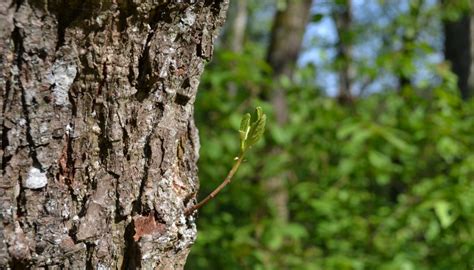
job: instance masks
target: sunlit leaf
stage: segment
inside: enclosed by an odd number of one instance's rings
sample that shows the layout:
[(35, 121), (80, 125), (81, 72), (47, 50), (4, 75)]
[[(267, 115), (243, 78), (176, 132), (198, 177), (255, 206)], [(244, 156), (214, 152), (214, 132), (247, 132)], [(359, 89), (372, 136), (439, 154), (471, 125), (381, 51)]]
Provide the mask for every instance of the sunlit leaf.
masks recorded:
[(245, 142), (247, 139), (250, 129), (250, 123), (251, 117), (250, 113), (246, 113), (242, 118), (239, 131), (240, 135), (241, 146), (241, 150), (243, 151), (245, 147)]
[(257, 107), (256, 112), (257, 110), (257, 120), (251, 124), (247, 139), (246, 138), (245, 144), (245, 148), (248, 148), (252, 146), (259, 141), (263, 134), (265, 130), (266, 119), (266, 115), (262, 111), (261, 107)]
[(456, 218), (453, 212), (453, 210), (449, 202), (444, 201), (440, 201), (435, 203), (434, 208), (436, 214), (443, 228), (447, 228), (454, 222)]

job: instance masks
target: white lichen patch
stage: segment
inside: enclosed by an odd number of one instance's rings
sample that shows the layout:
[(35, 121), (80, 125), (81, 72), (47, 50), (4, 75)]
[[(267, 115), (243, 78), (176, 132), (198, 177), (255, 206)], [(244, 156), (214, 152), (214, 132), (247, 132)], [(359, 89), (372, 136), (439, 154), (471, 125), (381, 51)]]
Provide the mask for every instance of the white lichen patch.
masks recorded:
[(65, 130), (66, 130), (66, 134), (69, 135), (73, 132), (73, 127), (69, 124), (67, 124)]
[(180, 249), (184, 249), (190, 246), (195, 242), (197, 235), (197, 230), (196, 223), (192, 220), (191, 219), (190, 226), (188, 224), (187, 226), (186, 217), (182, 214), (177, 222), (179, 233), (181, 237), (179, 242), (177, 243), (177, 247)]
[(108, 270), (111, 269), (107, 266), (103, 264), (99, 263), (98, 262), (96, 269), (101, 270)]
[(54, 99), (56, 105), (65, 106), (70, 104), (68, 92), (77, 74), (77, 69), (76, 65), (72, 62), (66, 62), (62, 60), (58, 60), (54, 62), (51, 71), (48, 77), (49, 83), (53, 86), (52, 88)]
[(188, 9), (183, 18), (181, 18), (181, 21), (186, 25), (190, 26), (194, 24), (196, 19), (196, 15), (192, 10)]
[(65, 203), (63, 203), (63, 210), (61, 212), (62, 217), (64, 218), (68, 218), (70, 214), (69, 208), (67, 204)]
[(27, 178), (24, 183), (24, 187), (30, 189), (37, 189), (45, 187), (47, 184), (47, 179), (46, 174), (42, 172), (38, 169), (34, 167), (31, 167), (29, 171)]
[(22, 118), (21, 117), (18, 121), (18, 125), (21, 127), (25, 127), (27, 123), (26, 119)]

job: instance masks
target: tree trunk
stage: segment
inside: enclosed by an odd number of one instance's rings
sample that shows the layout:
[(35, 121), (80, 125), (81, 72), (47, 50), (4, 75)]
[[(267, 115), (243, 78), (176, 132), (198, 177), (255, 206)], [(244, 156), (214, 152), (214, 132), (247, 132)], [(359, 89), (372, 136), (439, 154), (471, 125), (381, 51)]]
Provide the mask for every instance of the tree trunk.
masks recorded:
[(352, 34), (351, 36), (352, 15), (351, 0), (344, 0), (336, 5), (336, 10), (333, 15), (333, 19), (335, 22), (338, 36), (337, 51), (337, 64), (339, 83), (338, 99), (342, 102), (348, 102), (352, 100), (352, 90), (353, 72), (351, 64), (352, 54)]
[(211, 58), (214, 39), (224, 20), (227, 1), (154, 1), (150, 0), (76, 1), (17, 0), (0, 2), (0, 45), (1, 133), (2, 137), (0, 199), (0, 268), (67, 269), (182, 269), (196, 234), (194, 219), (183, 215), (185, 208), (194, 203), (198, 185), (196, 161), (198, 157), (199, 140), (193, 117), (193, 105), (204, 63)]
[(452, 71), (458, 76), (458, 85), (462, 98), (465, 100), (473, 96), (474, 92), (474, 45), (472, 41), (474, 34), (474, 17), (469, 14), (465, 14), (456, 21), (444, 21), (443, 24), (445, 37), (444, 42), (444, 54), (446, 60), (450, 61), (452, 67)]
[[(286, 8), (277, 12), (273, 26), (270, 45), (268, 50), (267, 61), (273, 69), (275, 81), (279, 81), (279, 76), (287, 76), (291, 78), (300, 52), (306, 25), (309, 19), (312, 2), (312, 0), (288, 0), (286, 3)], [(284, 172), (273, 179), (266, 181), (266, 188), (269, 192), (271, 201), (275, 207), (277, 216), (282, 222), (286, 222), (289, 216), (288, 207), (288, 193), (286, 183), (287, 173)], [(285, 90), (277, 85), (270, 93), (270, 99), (275, 113), (277, 125), (284, 126), (288, 120), (288, 108)], [(277, 155), (282, 151), (278, 147), (271, 150), (273, 154)]]
[(230, 50), (236, 53), (241, 53), (243, 50), (246, 30), (248, 18), (248, 9), (247, 4), (248, 6), (247, 0), (238, 0), (240, 1), (235, 1), (230, 4), (235, 6), (235, 14), (232, 21), (229, 38), (228, 39), (228, 46)]
[[(237, 54), (241, 54), (244, 48), (245, 36), (247, 26), (248, 12), (248, 5), (247, 0), (240, 0), (236, 1), (232, 1), (229, 6), (229, 9), (227, 19), (227, 24), (230, 29), (224, 29), (224, 44), (227, 49)], [(228, 92), (231, 97), (233, 97), (238, 93), (238, 88), (235, 82), (228, 82), (227, 85)], [(235, 63), (230, 65), (235, 66)], [(235, 70), (238, 67), (234, 67)]]

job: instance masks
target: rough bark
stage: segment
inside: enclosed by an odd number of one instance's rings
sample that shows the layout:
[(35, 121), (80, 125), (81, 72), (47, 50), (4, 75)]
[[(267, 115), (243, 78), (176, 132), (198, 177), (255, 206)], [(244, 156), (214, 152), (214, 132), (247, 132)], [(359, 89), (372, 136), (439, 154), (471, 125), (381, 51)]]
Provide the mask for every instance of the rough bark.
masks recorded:
[[(277, 12), (273, 25), (270, 44), (267, 55), (267, 61), (273, 69), (273, 76), (277, 82), (280, 76), (287, 76), (291, 78), (300, 52), (306, 25), (309, 19), (312, 2), (312, 0), (293, 0), (286, 3), (286, 8)], [(288, 205), (288, 193), (286, 183), (286, 173), (284, 172), (273, 179), (266, 181), (266, 187), (269, 192), (272, 203), (275, 207), (277, 216), (282, 222), (286, 222), (289, 216)], [(277, 125), (284, 126), (288, 120), (288, 108), (285, 90), (277, 85), (270, 93), (270, 98), (276, 118)], [(282, 151), (277, 146), (270, 151), (277, 156)]]
[(444, 51), (445, 59), (451, 63), (452, 71), (458, 76), (458, 85), (462, 98), (466, 100), (474, 95), (474, 45), (472, 41), (474, 34), (474, 16), (467, 12), (456, 21), (444, 21), (443, 25), (445, 37), (444, 42)]
[(0, 2), (0, 48), (1, 130), (0, 235), (0, 268), (57, 269), (181, 269), (196, 235), (194, 219), (183, 215), (185, 208), (194, 203), (198, 185), (196, 161), (198, 157), (199, 140), (193, 117), (193, 104), (204, 64), (211, 58), (214, 38), (224, 19), (228, 1), (155, 1), (149, 0), (75, 1), (16, 0)]

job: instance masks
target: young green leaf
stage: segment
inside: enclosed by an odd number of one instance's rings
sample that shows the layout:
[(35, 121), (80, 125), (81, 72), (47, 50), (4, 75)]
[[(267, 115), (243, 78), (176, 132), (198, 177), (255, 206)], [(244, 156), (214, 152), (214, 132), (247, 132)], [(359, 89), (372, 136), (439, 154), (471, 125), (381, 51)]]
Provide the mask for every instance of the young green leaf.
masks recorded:
[(264, 116), (262, 108), (260, 107), (256, 107), (257, 117), (257, 121), (262, 118), (263, 114)]
[(246, 113), (242, 118), (239, 131), (240, 135), (241, 142), (245, 142), (246, 138), (247, 139), (250, 128), (250, 123), (251, 117), (250, 113)]
[(259, 141), (263, 134), (265, 129), (266, 120), (266, 116), (263, 112), (260, 106), (256, 108), (257, 114), (257, 120), (251, 124), (250, 128), (249, 133), (246, 140), (244, 149), (247, 149), (252, 146)]

